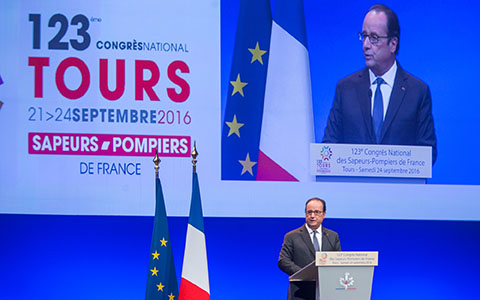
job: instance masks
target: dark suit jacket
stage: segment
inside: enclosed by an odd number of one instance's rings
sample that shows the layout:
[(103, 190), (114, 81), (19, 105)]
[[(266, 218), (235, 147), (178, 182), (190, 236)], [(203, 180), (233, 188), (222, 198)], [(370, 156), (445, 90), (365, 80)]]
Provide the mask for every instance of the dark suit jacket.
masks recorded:
[[(278, 267), (289, 275), (293, 274), (310, 263), (315, 260), (315, 252), (313, 244), (305, 224), (303, 226), (286, 234), (284, 240), (279, 256)], [(302, 281), (298, 282), (289, 282), (288, 299), (291, 300), (315, 300), (315, 294), (316, 286), (315, 282)], [(338, 235), (337, 233), (322, 226), (322, 251), (341, 251), (341, 247)]]
[[(315, 252), (313, 244), (308, 232), (305, 223), (303, 226), (290, 232), (285, 235), (283, 244), (280, 253), (278, 263), (279, 268), (289, 275), (293, 274), (310, 263), (315, 260)], [(337, 233), (322, 226), (322, 251), (341, 251), (341, 247), (338, 235)]]
[[(428, 86), (420, 80), (403, 70), (397, 62), (398, 67), (389, 103), (381, 132), (380, 144), (432, 146), (432, 164), (436, 159), (437, 154), (436, 143), (436, 138), (432, 113), (431, 93)], [(337, 85), (334, 102), (329, 117), (323, 140), (324, 143), (376, 144), (375, 134), (372, 122), (371, 109), (371, 97), (369, 73), (367, 67), (339, 81)]]

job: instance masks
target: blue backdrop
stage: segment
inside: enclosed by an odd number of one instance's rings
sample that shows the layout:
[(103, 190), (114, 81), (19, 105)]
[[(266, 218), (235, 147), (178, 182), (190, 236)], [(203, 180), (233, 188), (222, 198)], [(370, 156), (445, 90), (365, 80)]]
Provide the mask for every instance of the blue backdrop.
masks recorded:
[[(145, 292), (153, 217), (59, 216), (19, 215), (0, 215), (0, 296), (1, 300), (54, 299), (144, 299)], [(336, 230), (340, 235), (343, 250), (379, 250), (379, 266), (375, 269), (372, 300), (439, 299), (476, 299), (479, 292), (475, 282), (480, 266), (480, 262), (477, 258), (480, 244), (480, 222), (371, 220), (325, 219), (325, 226)], [(286, 299), (288, 276), (277, 268), (278, 253), (285, 233), (303, 224), (304, 219), (260, 218), (205, 218), (205, 229), (210, 278), (211, 299)], [(187, 223), (187, 218), (175, 217), (169, 219), (170, 232), (178, 278), (180, 277)]]

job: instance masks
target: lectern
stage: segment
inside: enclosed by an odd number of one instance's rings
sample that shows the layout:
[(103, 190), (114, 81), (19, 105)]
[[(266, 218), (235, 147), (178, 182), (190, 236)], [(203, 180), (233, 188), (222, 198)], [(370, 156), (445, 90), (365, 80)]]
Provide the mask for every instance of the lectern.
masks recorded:
[(289, 277), (290, 291), (289, 299), (344, 300), (369, 300), (371, 295), (374, 267), (378, 265), (378, 252), (338, 252), (316, 252), (316, 260)]

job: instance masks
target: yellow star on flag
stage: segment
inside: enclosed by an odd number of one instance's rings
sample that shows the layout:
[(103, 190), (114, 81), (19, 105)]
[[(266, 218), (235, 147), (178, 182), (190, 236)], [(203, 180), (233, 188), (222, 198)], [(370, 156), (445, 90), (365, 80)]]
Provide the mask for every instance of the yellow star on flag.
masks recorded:
[(159, 254), (156, 250), (155, 253), (152, 253), (153, 257), (153, 259), (157, 259), (158, 261), (159, 257), (160, 253)]
[(243, 87), (244, 87), (249, 83), (243, 82), (241, 82), (240, 75), (238, 73), (236, 81), (231, 81), (229, 82), (233, 85), (234, 89), (232, 93), (232, 96), (236, 94), (238, 92), (244, 97)]
[(160, 271), (156, 269), (156, 267), (153, 268), (155, 269), (149, 270), (152, 272), (152, 276), (158, 276), (158, 271)]
[(253, 177), (253, 174), (252, 167), (258, 163), (256, 162), (250, 161), (249, 153), (248, 152), (245, 160), (239, 160), (239, 162), (243, 167), (241, 174), (242, 175), (248, 171)]
[(229, 136), (233, 134), (234, 133), (239, 137), (240, 137), (240, 133), (239, 130), (243, 125), (244, 127), (244, 123), (238, 123), (236, 117), (236, 115), (235, 114), (232, 122), (226, 122), (227, 125), (230, 129), (228, 135)]
[(163, 237), (161, 241), (160, 239), (161, 245), (162, 246), (163, 246), (167, 247), (166, 242), (167, 244), (167, 239), (166, 241)]
[(163, 288), (166, 286), (162, 285), (161, 281), (158, 285), (155, 285), (158, 287), (158, 291), (162, 291), (163, 293)]
[(259, 47), (259, 43), (257, 42), (255, 49), (248, 48), (248, 49), (252, 54), (252, 58), (251, 63), (258, 60), (263, 66), (263, 61), (262, 56), (268, 51), (262, 50)]
[(169, 300), (174, 300), (175, 297), (172, 292), (169, 296), (168, 294)]

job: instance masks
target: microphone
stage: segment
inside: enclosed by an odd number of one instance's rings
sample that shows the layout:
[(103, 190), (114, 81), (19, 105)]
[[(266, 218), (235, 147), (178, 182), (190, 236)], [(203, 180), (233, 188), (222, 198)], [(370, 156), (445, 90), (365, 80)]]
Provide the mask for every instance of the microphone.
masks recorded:
[(369, 87), (368, 94), (370, 100), (372, 97), (372, 91)]
[(330, 241), (328, 237), (328, 232), (326, 230), (322, 230), (324, 235), (325, 235), (328, 242), (333, 250), (335, 250), (335, 248)]

